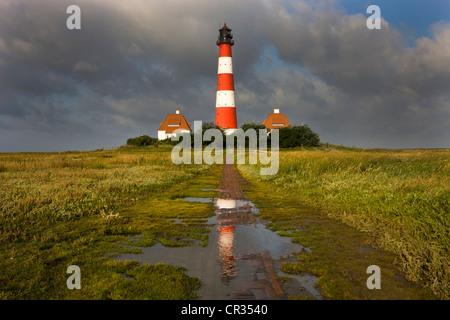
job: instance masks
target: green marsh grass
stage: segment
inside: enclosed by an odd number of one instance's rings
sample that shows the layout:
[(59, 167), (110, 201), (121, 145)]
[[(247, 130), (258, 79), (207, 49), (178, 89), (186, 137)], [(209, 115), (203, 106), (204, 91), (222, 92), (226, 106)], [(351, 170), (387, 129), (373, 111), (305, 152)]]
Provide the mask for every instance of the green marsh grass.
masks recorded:
[[(114, 259), (121, 253), (139, 253), (141, 247), (150, 246), (158, 242), (169, 246), (192, 245), (204, 245), (208, 239), (206, 220), (213, 212), (212, 204), (188, 203), (171, 195), (176, 194), (199, 194), (200, 190), (189, 188), (197, 178), (214, 186), (218, 177), (211, 173), (207, 179), (199, 175), (211, 169), (208, 165), (174, 165), (170, 158), (171, 148), (123, 148), (112, 151), (0, 154), (0, 276), (0, 299), (191, 299), (197, 297), (195, 292), (201, 285), (198, 279), (187, 276), (183, 268), (161, 264), (157, 265), (140, 264), (134, 261), (119, 261)], [(69, 290), (66, 286), (66, 268), (73, 263), (81, 268), (81, 290)], [(182, 219), (188, 223), (174, 223), (175, 218)]]
[[(450, 245), (450, 215), (449, 210), (450, 188), (450, 149), (424, 150), (372, 150), (342, 149), (342, 151), (298, 151), (280, 150), (280, 166), (277, 175), (263, 177), (259, 175), (259, 167), (252, 165), (238, 165), (239, 169), (248, 180), (262, 182), (275, 193), (281, 193), (295, 197), (299, 206), (306, 206), (319, 209), (328, 216), (339, 220), (374, 237), (378, 246), (394, 254), (401, 269), (409, 280), (429, 288), (440, 298), (446, 299), (450, 297), (449, 275)], [(281, 235), (288, 236), (290, 231), (281, 229)]]

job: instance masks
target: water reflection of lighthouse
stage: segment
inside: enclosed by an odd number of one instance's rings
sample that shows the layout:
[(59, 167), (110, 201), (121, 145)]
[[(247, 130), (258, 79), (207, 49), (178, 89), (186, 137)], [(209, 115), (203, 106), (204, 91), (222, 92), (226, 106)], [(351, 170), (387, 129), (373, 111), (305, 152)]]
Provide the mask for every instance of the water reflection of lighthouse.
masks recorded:
[(223, 269), (221, 273), (223, 282), (228, 284), (230, 280), (236, 276), (237, 272), (237, 267), (236, 262), (234, 256), (234, 236), (235, 226), (226, 226), (222, 227), (219, 227), (218, 231), (219, 235), (219, 260)]
[(222, 281), (227, 285), (237, 274), (237, 266), (234, 254), (235, 246), (235, 231), (236, 225), (251, 222), (251, 216), (252, 208), (248, 201), (244, 201), (233, 199), (216, 199), (215, 202), (218, 227), (219, 261), (221, 265), (221, 273)]
[(236, 209), (236, 200), (230, 199), (216, 199), (217, 215), (219, 228), (218, 229), (219, 259), (221, 266), (221, 277), (223, 282), (227, 284), (237, 275), (237, 267), (234, 255), (234, 238), (235, 226), (231, 225), (230, 226), (231, 220), (228, 213), (233, 209)]

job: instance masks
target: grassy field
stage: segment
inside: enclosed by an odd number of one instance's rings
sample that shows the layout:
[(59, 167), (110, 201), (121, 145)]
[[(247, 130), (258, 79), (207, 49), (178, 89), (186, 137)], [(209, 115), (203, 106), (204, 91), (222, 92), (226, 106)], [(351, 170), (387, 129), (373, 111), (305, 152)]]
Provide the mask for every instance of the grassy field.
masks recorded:
[[(376, 239), (376, 245), (394, 254), (397, 258), (397, 262), (409, 280), (429, 288), (439, 297), (445, 299), (450, 298), (449, 274), (450, 246), (450, 215), (449, 210), (450, 188), (450, 150), (361, 150), (337, 147), (342, 151), (286, 150), (280, 152), (280, 166), (278, 174), (271, 176), (259, 176), (259, 166), (249, 165), (238, 165), (239, 169), (247, 179), (276, 194), (284, 194), (280, 198), (295, 197), (299, 206), (307, 206), (318, 209), (329, 216), (371, 235)], [(300, 235), (287, 232), (295, 241)], [(294, 217), (283, 225), (292, 225)], [(268, 219), (277, 218), (269, 214)]]
[[(160, 242), (167, 246), (202, 245), (207, 241), (209, 230), (206, 226), (206, 218), (212, 214), (212, 204), (189, 203), (176, 198), (196, 187), (199, 174), (212, 168), (205, 165), (185, 166), (174, 166), (170, 159), (171, 148), (152, 148), (134, 149), (124, 148), (113, 151), (42, 153), (0, 154), (0, 298), (5, 299), (190, 299), (196, 297), (195, 291), (201, 285), (198, 279), (186, 276), (184, 268), (165, 265), (142, 265), (136, 262), (114, 260), (115, 256), (123, 252), (139, 253), (141, 247)], [(68, 290), (66, 286), (66, 268), (73, 263), (81, 268), (82, 290)], [(215, 187), (217, 177), (209, 175), (213, 181), (211, 186)], [(174, 217), (184, 220), (183, 224), (174, 222)], [(203, 178), (200, 184), (208, 186), (208, 182)]]
[[(112, 151), (0, 154), (0, 299), (194, 299), (201, 284), (200, 280), (187, 276), (184, 268), (162, 264), (152, 265), (114, 259), (121, 253), (140, 253), (142, 248), (159, 242), (166, 246), (207, 245), (209, 230), (206, 219), (214, 214), (213, 204), (181, 201), (183, 197), (215, 197), (215, 192), (202, 189), (217, 189), (221, 176), (221, 167), (202, 165), (173, 165), (170, 159), (171, 146), (143, 148), (123, 148)], [(280, 169), (278, 175), (261, 177), (259, 167), (254, 165), (238, 165), (239, 170), (254, 186), (248, 195), (257, 205), (271, 230), (313, 249), (313, 253), (303, 252), (298, 256), (299, 263), (286, 262), (280, 265), (286, 273), (310, 272), (320, 275), (319, 284), (326, 299), (383, 299), (385, 292), (354, 291), (368, 277), (364, 272), (351, 279), (371, 259), (383, 265), (383, 288), (395, 299), (400, 296), (394, 268), (388, 258), (370, 249), (373, 244), (364, 234), (372, 235), (375, 245), (388, 251), (397, 258), (397, 264), (410, 280), (431, 289), (438, 298), (449, 299), (449, 229), (450, 150), (362, 150), (334, 147), (339, 151), (314, 150), (284, 150), (280, 152)], [(83, 290), (68, 290), (66, 268), (73, 263), (81, 268)], [(414, 289), (409, 297), (418, 299), (428, 295)], [(346, 228), (335, 222), (335, 218), (352, 227)], [(305, 206), (318, 210), (304, 210)], [(361, 250), (366, 253), (362, 261)]]

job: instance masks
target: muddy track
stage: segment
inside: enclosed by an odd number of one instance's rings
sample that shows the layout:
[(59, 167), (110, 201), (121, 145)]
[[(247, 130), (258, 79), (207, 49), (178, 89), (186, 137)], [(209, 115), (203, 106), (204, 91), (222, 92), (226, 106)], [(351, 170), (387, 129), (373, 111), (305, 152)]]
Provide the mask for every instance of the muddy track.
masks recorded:
[[(239, 267), (247, 272), (247, 281), (242, 283), (242, 289), (233, 291), (229, 295), (229, 299), (283, 299), (287, 298), (283, 290), (277, 280), (272, 259), (268, 250), (250, 252), (247, 254), (234, 255), (234, 247), (227, 245), (228, 240), (223, 242), (219, 249), (219, 256), (222, 266), (222, 278), (226, 281), (231, 281), (236, 275), (239, 270), (237, 261), (240, 260), (240, 265), (247, 264), (245, 267)], [(232, 164), (225, 164), (223, 168), (223, 173), (220, 185), (220, 200), (227, 201), (234, 201), (241, 200), (243, 205), (232, 208), (225, 205), (222, 209), (219, 202), (216, 211), (219, 238), (233, 238), (236, 225), (243, 224), (255, 224), (255, 218), (252, 214), (252, 208), (242, 189), (241, 184), (244, 180)]]
[(233, 165), (229, 164), (224, 164), (222, 174), (222, 179), (220, 183), (220, 193), (222, 198), (226, 198), (245, 199), (245, 195), (242, 189), (241, 184), (244, 179), (238, 172)]

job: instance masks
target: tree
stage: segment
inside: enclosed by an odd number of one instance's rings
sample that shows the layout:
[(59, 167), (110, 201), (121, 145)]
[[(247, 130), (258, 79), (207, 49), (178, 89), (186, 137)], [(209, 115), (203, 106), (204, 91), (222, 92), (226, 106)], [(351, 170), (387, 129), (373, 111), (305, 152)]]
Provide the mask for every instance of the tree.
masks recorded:
[(279, 129), (279, 144), (280, 148), (289, 148), (303, 146), (307, 146), (318, 147), (320, 140), (318, 134), (313, 131), (306, 125), (292, 125)]
[(258, 130), (261, 129), (266, 129), (266, 128), (261, 122), (257, 121), (253, 121), (249, 122), (244, 122), (241, 127), (244, 131), (244, 132), (249, 129), (253, 129), (256, 130), (257, 133), (259, 133)]
[[(253, 129), (256, 131), (257, 141), (257, 146), (259, 146), (259, 138), (260, 134), (259, 130), (262, 129), (267, 129), (261, 122), (257, 121), (253, 121), (249, 122), (245, 122), (241, 125), (241, 129), (245, 132), (249, 129)], [(248, 146), (249, 144), (249, 139), (250, 138), (246, 137), (245, 145)], [(270, 145), (270, 137), (267, 137), (268, 140), (267, 141), (268, 145)], [(269, 132), (269, 131), (270, 130), (266, 131)]]
[[(203, 123), (202, 124), (201, 136), (202, 138), (202, 145), (205, 146), (209, 145), (212, 142), (208, 141), (203, 141), (203, 137), (206, 130), (211, 129), (217, 129), (221, 131), (222, 135), (222, 136), (225, 140), (224, 130), (222, 129), (213, 122), (205, 122)], [(191, 143), (193, 147), (194, 145), (194, 132), (192, 132), (191, 135)]]

